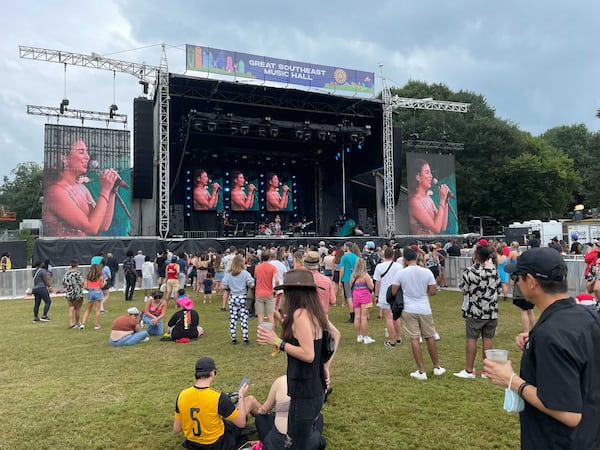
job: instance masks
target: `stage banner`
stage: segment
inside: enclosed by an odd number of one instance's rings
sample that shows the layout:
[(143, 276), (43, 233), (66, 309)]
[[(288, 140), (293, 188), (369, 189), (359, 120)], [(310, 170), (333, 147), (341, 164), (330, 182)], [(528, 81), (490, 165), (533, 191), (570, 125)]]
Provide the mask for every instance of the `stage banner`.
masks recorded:
[(454, 234), (458, 233), (458, 224), (456, 196), (455, 162), (454, 155), (430, 154), (407, 152), (406, 162), (407, 166), (408, 206), (409, 233), (413, 235), (427, 235)]
[(46, 124), (45, 129), (44, 162), (44, 188), (42, 221), (44, 237), (71, 237), (102, 236), (121, 237), (129, 235), (131, 218), (130, 208), (131, 198), (129, 189), (131, 172), (130, 163), (130, 132), (126, 130), (116, 130)]
[(353, 93), (361, 93), (374, 94), (374, 73), (336, 67), (312, 64), (213, 48), (191, 45), (187, 44), (186, 49), (186, 70), (216, 74), (236, 78), (244, 78), (286, 85), (290, 84), (336, 91), (345, 91)]

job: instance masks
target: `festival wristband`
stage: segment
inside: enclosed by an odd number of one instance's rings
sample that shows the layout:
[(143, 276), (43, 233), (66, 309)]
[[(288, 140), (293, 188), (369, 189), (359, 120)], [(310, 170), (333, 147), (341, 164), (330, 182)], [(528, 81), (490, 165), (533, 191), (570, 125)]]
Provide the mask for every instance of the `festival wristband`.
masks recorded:
[(281, 343), (282, 343), (282, 339), (278, 338), (277, 338), (274, 343), (275, 348), (276, 347), (280, 347)]
[(524, 381), (519, 387), (517, 392), (520, 397), (523, 397), (523, 392), (525, 388), (531, 384), (526, 381)]

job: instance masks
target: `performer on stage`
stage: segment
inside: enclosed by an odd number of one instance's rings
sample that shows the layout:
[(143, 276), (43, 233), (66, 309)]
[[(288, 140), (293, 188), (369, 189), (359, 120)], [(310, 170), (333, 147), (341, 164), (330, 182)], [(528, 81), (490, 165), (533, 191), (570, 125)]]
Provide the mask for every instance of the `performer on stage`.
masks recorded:
[(206, 171), (202, 169), (197, 169), (194, 174), (194, 183), (193, 198), (194, 210), (207, 210), (216, 208), (219, 198), (219, 189), (222, 187), (216, 182), (212, 183), (212, 193), (209, 189), (209, 185), (211, 182)]
[(409, 169), (408, 181), (410, 190), (409, 197), (409, 222), (411, 234), (420, 235), (430, 235), (439, 234), (447, 227), (448, 217), (448, 203), (450, 192), (449, 187), (445, 184), (438, 185), (439, 197), (439, 204), (436, 206), (431, 196), (432, 195), (433, 177), (429, 163), (421, 159), (415, 159)]

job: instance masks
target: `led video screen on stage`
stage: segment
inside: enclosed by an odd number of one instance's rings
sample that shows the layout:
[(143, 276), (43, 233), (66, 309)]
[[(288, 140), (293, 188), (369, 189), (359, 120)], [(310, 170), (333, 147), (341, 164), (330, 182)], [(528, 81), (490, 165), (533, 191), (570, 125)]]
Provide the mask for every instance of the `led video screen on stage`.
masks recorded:
[(456, 212), (456, 193), (455, 162), (454, 155), (414, 153), (408, 151), (406, 161), (407, 167), (408, 205), (408, 214), (409, 232), (413, 235), (457, 234), (458, 230), (458, 218)]
[(130, 133), (126, 130), (116, 130), (46, 124), (45, 129), (44, 160), (44, 190), (42, 218), (44, 237), (125, 236), (129, 235), (131, 218), (130, 207), (131, 200), (129, 188), (130, 180)]

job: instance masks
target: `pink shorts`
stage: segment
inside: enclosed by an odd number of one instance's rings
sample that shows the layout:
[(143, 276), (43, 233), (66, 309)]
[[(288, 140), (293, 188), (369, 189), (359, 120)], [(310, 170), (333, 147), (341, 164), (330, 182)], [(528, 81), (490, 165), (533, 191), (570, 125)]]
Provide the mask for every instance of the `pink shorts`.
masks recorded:
[(368, 288), (359, 288), (353, 290), (352, 296), (353, 308), (359, 308), (363, 305), (372, 305), (373, 300), (371, 293)]

